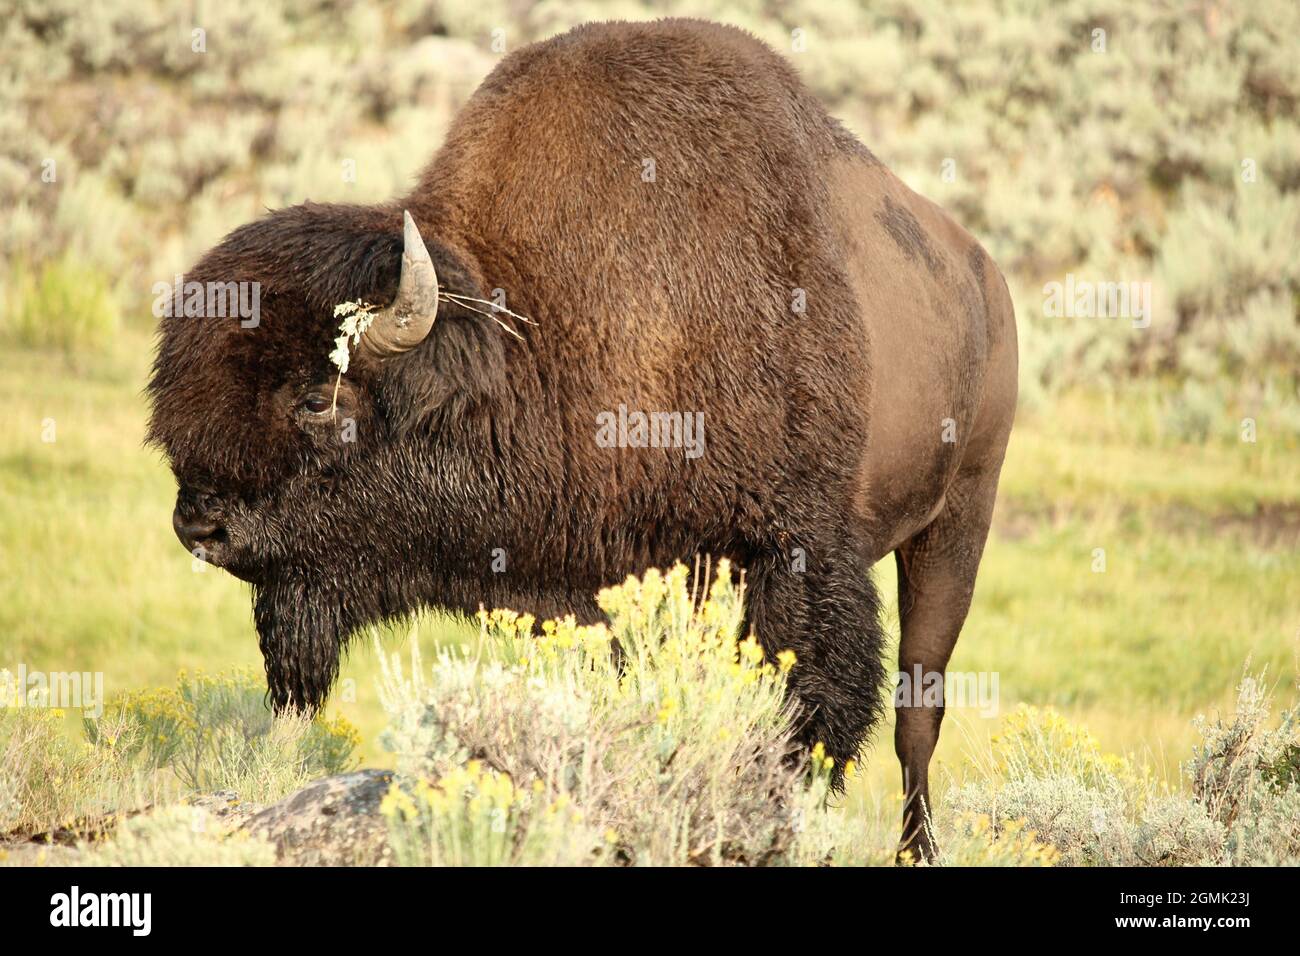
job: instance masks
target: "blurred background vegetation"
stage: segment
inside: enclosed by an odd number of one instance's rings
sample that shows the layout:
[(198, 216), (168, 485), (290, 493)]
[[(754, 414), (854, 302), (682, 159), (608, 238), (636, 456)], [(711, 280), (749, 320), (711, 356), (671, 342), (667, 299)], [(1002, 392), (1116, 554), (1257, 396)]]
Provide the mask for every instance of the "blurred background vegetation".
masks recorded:
[[(1022, 407), (975, 605), (952, 667), (1000, 672), (1003, 709), (1020, 701), (1057, 706), (1088, 723), (1109, 747), (1161, 762), (1186, 750), (1195, 712), (1228, 702), (1247, 658), (1293, 698), (1300, 624), (1300, 321), (1300, 6), (1289, 0), (1244, 3), (1100, 0), (883, 0), (700, 0), (680, 2), (253, 0), (210, 2), (0, 0), (0, 540), (0, 666), (105, 672), (109, 691), (171, 683), (178, 668), (259, 663), (244, 586), (217, 571), (195, 569), (170, 532), (173, 480), (154, 452), (141, 449), (154, 282), (168, 281), (229, 230), (271, 209), (305, 200), (374, 202), (405, 190), (439, 144), (457, 108), (507, 51), (588, 20), (694, 15), (744, 26), (786, 54), (830, 109), (910, 185), (943, 205), (985, 244), (1010, 281), (1021, 327)], [(1047, 317), (1042, 286), (1070, 274), (1096, 281), (1151, 282), (1155, 312), (1147, 329), (1121, 319)], [(359, 724), (368, 757), (382, 717), (373, 687), (373, 655), (360, 649), (334, 706)], [(940, 753), (946, 761), (995, 723), (956, 712)], [(464, 623), (433, 617), (392, 638), (433, 643), (467, 634)], [(862, 786), (895, 782), (886, 730)], [(892, 562), (878, 569), (883, 592), (892, 596)]]

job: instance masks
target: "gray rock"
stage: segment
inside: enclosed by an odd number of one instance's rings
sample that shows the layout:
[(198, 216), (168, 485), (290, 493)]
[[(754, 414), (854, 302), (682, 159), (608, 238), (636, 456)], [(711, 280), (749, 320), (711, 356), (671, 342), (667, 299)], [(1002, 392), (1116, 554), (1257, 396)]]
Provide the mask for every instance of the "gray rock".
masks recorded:
[(262, 804), (242, 802), (234, 790), (220, 790), (207, 793), (192, 795), (185, 800), (186, 804), (206, 810), (224, 831), (231, 831), (237, 829), (265, 808)]
[(276, 848), (278, 861), (284, 865), (321, 866), (386, 866), (393, 861), (386, 822), (380, 812), (380, 805), (390, 786), (392, 775), (389, 771), (363, 770), (319, 780), (257, 814), (243, 824), (243, 829), (265, 836)]

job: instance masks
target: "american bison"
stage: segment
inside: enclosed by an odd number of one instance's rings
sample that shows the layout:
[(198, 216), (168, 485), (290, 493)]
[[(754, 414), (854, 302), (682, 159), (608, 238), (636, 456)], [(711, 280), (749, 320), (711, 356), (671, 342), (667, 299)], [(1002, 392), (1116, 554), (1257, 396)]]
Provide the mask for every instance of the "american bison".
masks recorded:
[[(691, 20), (588, 25), (507, 55), (470, 99), (410, 194), (375, 207), (303, 203), (233, 231), (185, 276), (188, 283), (255, 283), (261, 309), (256, 321), (177, 314), (163, 320), (151, 384), (150, 440), (167, 453), (179, 485), (173, 525), (185, 546), (252, 584), (256, 627), (274, 706), (316, 708), (329, 693), (348, 636), (361, 626), (430, 606), (471, 611), (483, 604), (596, 620), (595, 591), (642, 570), (704, 555), (727, 556), (747, 574), (747, 623), (770, 654), (792, 648), (801, 741), (821, 741), (840, 767), (857, 753), (888, 699), (873, 563), (893, 551), (899, 571), (900, 671), (943, 672), (968, 610), (1016, 402), (1017, 343), (1012, 306), (1001, 274), (976, 241), (935, 205), (910, 190), (818, 104), (783, 58), (741, 30)], [(919, 810), (928, 805), (927, 772), (944, 708), (899, 699), (895, 742), (910, 803), (904, 845), (931, 853)], [(337, 387), (331, 356), (339, 303), (362, 300), (381, 307)], [(652, 412), (663, 427), (648, 441), (644, 426)]]

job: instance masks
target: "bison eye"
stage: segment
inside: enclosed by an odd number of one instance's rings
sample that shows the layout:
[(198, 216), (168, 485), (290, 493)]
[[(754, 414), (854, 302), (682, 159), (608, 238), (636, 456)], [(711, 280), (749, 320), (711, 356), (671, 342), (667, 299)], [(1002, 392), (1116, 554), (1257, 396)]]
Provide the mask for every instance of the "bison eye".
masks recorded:
[(301, 403), (301, 407), (311, 414), (316, 415), (321, 415), (331, 411), (333, 404), (329, 397), (313, 394), (305, 398)]

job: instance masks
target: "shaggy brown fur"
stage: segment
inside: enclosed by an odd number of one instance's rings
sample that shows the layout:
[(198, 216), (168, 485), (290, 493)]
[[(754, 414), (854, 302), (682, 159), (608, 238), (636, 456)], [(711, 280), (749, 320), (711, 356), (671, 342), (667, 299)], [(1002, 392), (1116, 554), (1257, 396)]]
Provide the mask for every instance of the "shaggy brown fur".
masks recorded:
[[(151, 439), (167, 451), (180, 484), (176, 520), (182, 540), (254, 585), (256, 622), (275, 706), (319, 705), (336, 676), (340, 650), (356, 627), (430, 605), (471, 611), (482, 604), (596, 619), (594, 592), (628, 574), (705, 554), (730, 557), (747, 571), (747, 620), (770, 653), (793, 648), (799, 660), (791, 675), (805, 742), (823, 741), (839, 766), (857, 753), (884, 705), (883, 636), (869, 567), (892, 550), (899, 559), (902, 618), (900, 670), (943, 671), (969, 604), (1015, 404), (1016, 334), (1005, 283), (974, 240), (937, 208), (905, 187), (817, 104), (784, 59), (739, 30), (691, 20), (589, 25), (509, 55), (471, 98), (412, 193), (382, 207), (298, 205), (236, 230), (197, 264), (186, 280), (261, 282), (261, 324), (250, 330), (226, 319), (165, 319), (152, 384)], [(403, 208), (412, 212), (447, 288), (484, 299), (503, 289), (510, 309), (536, 320), (509, 338), (489, 318), (443, 303), (430, 335), (408, 354), (351, 368), (340, 392), (340, 418), (356, 421), (355, 442), (341, 441), (342, 424), (303, 405), (332, 391), (333, 305), (348, 300), (391, 301), (398, 280)], [(596, 442), (598, 415), (620, 409), (704, 413), (704, 455), (690, 458), (679, 448), (606, 448)], [(904, 705), (898, 707), (897, 747), (913, 805), (905, 840), (929, 853), (916, 810), (927, 803), (926, 774), (943, 708)]]

